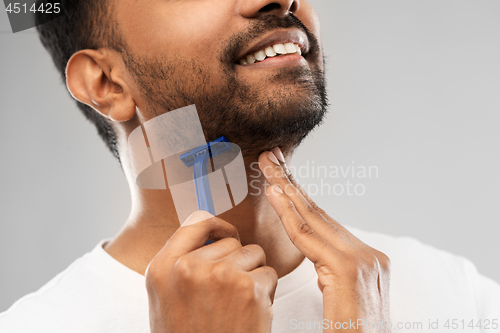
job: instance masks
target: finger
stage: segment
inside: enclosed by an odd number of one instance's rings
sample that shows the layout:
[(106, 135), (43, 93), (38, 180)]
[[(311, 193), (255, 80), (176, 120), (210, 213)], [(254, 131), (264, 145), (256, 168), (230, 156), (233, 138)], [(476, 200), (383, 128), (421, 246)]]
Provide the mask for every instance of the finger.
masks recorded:
[(314, 263), (320, 262), (321, 258), (326, 259), (325, 255), (329, 253), (339, 257), (339, 251), (332, 246), (315, 232), (304, 220), (300, 214), (298, 213), (294, 204), (286, 195), (278, 184), (268, 188), (266, 193), (268, 200), (277, 213), (292, 243), (307, 257)]
[(286, 195), (293, 203), (297, 211), (310, 228), (321, 237), (330, 243), (342, 249), (354, 246), (351, 240), (334, 224), (324, 218), (308, 201), (297, 188), (290, 181), (284, 172), (280, 164), (276, 163), (278, 160), (272, 152), (265, 152), (259, 158), (259, 164), (265, 169), (264, 174), (266, 178), (271, 185), (279, 185)]
[[(367, 245), (360, 240), (349, 231), (340, 223), (331, 217), (313, 201), (307, 193), (298, 183), (288, 168), (282, 153), (279, 147), (275, 147), (270, 153), (276, 156), (276, 160), (272, 161), (271, 159), (264, 159), (262, 160), (264, 167), (268, 169), (273, 168), (275, 172), (264, 172), (265, 176), (273, 176), (282, 178), (279, 184), (283, 186), (286, 194), (293, 200), (295, 196), (291, 197), (292, 191), (297, 194), (296, 198), (300, 199), (304, 205), (298, 205), (297, 208), (300, 214), (306, 214), (319, 215), (331, 225), (335, 227), (334, 231), (340, 230), (350, 241), (361, 247), (366, 247)], [(323, 223), (317, 226), (320, 228), (325, 228), (326, 232), (329, 232), (329, 226)], [(278, 160), (278, 165), (274, 164)], [(316, 232), (320, 233), (322, 231), (319, 230)], [(260, 157), (258, 162), (261, 162)], [(269, 178), (268, 181), (272, 184)]]
[(289, 169), (287, 165), (283, 162), (282, 167), (287, 178), (292, 185), (301, 193), (304, 198), (309, 204), (311, 208), (315, 210), (326, 220), (332, 224), (338, 229), (342, 231), (350, 240), (358, 245), (362, 246), (366, 245), (348, 230), (339, 222), (333, 218), (329, 215), (312, 200), (308, 194), (296, 180), (294, 176)]
[(268, 266), (259, 267), (248, 273), (253, 279), (253, 280), (257, 282), (259, 288), (261, 288), (261, 292), (265, 295), (269, 295), (270, 304), (273, 305), (274, 301), (275, 294), (278, 281), (278, 276), (276, 271), (272, 268)]
[(188, 256), (196, 256), (198, 260), (205, 261), (212, 261), (219, 260), (226, 257), (233, 252), (238, 250), (242, 248), (241, 242), (234, 238), (231, 237), (222, 239), (210, 244), (197, 249), (185, 255)]
[(284, 156), (279, 147), (274, 147), (271, 151), (277, 158), (280, 163), (279, 163), (283, 169), (288, 180), (297, 188), (308, 203), (322, 215), (329, 218), (328, 214), (323, 210), (312, 200), (308, 194), (298, 183), (289, 169), (286, 163)]
[(231, 237), (237, 239), (239, 242), (239, 236), (235, 227), (227, 222), (214, 216), (207, 212), (203, 211), (197, 211), (192, 214), (183, 224), (170, 238), (157, 256), (163, 257), (164, 256), (176, 259), (205, 245), (208, 239), (215, 240)]
[(260, 246), (255, 244), (251, 244), (243, 247), (234, 251), (227, 256), (223, 260), (228, 264), (237, 269), (244, 271), (251, 271), (259, 267), (266, 265), (266, 256), (264, 250)]

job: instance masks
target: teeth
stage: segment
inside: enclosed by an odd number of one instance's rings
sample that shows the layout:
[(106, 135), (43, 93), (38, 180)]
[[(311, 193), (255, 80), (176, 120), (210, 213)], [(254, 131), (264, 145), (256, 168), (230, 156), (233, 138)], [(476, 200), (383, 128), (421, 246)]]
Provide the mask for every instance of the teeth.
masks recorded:
[(292, 43), (287, 43), (285, 44), (285, 48), (287, 52), (288, 53), (296, 53), (296, 49), (294, 44)]
[(275, 53), (282, 54), (287, 54), (287, 52), (285, 46), (282, 44), (277, 44), (273, 46), (273, 49), (277, 52)]
[(283, 44), (278, 44), (271, 46), (267, 47), (263, 50), (261, 50), (253, 54), (248, 55), (246, 59), (240, 59), (240, 65), (248, 65), (265, 60), (268, 57), (274, 57), (280, 55), (293, 54), (297, 54), (301, 55), (302, 53), (300, 46), (296, 44), (292, 43), (287, 43)]
[(249, 55), (247, 58), (247, 60), (248, 64), (252, 64), (256, 62), (256, 59), (254, 55), (252, 54), (253, 55)]
[(264, 51), (259, 51), (255, 53), (255, 57), (258, 62), (262, 61), (266, 59), (266, 55)]
[(300, 56), (302, 53), (301, 48), (297, 45), (295, 43), (294, 45), (296, 49), (296, 51)]
[(273, 57), (277, 55), (277, 54), (274, 50), (272, 46), (270, 46), (266, 48), (265, 51), (266, 56), (271, 57)]

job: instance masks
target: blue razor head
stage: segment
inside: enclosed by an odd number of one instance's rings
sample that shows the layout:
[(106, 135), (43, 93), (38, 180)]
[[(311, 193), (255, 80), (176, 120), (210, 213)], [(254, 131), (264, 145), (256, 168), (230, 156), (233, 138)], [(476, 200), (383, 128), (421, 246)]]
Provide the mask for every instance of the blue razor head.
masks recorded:
[(231, 149), (231, 145), (225, 136), (223, 136), (205, 145), (196, 148), (179, 156), (180, 158), (187, 167), (191, 167), (194, 163), (196, 159), (199, 155), (205, 154), (208, 150), (210, 154), (210, 158)]
[(223, 136), (213, 141), (208, 144), (210, 147), (210, 157), (214, 157), (215, 156), (231, 149), (231, 145), (225, 136)]
[(188, 167), (192, 166), (194, 163), (196, 159), (196, 157), (207, 152), (209, 148), (208, 144), (201, 146), (192, 150), (181, 155), (180, 154), (180, 158), (184, 164)]

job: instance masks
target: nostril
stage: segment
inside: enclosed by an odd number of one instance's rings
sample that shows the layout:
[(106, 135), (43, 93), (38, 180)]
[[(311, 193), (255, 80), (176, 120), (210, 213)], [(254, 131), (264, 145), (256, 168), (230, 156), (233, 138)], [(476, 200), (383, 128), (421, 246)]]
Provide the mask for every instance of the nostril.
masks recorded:
[(281, 5), (277, 3), (272, 3), (270, 4), (269, 4), (260, 9), (259, 12), (265, 13), (270, 12), (275, 10), (279, 10), (281, 9)]

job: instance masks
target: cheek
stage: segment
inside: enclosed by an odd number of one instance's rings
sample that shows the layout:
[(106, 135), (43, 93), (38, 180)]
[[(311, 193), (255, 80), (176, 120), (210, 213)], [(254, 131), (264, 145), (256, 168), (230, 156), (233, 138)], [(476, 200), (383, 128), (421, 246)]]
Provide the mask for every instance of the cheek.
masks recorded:
[(153, 9), (138, 5), (129, 7), (124, 10), (119, 22), (127, 42), (136, 53), (157, 58), (162, 57), (179, 60), (185, 60), (197, 58), (210, 60), (216, 58), (219, 47), (227, 37), (227, 28), (231, 23), (232, 13), (225, 13), (212, 2), (189, 1), (191, 2), (162, 2)]
[(301, 2), (301, 6), (297, 16), (302, 22), (316, 38), (321, 46), (321, 38), (319, 17), (313, 7), (307, 2)]

